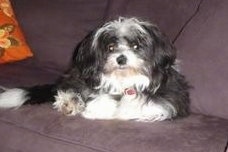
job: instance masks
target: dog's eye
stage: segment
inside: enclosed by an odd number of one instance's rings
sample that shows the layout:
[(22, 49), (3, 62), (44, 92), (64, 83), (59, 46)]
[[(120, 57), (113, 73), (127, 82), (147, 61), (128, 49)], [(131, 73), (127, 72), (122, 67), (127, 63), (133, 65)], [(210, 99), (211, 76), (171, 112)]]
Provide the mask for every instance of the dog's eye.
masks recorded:
[(114, 43), (110, 43), (107, 47), (108, 51), (112, 51), (110, 52), (114, 51), (115, 47), (115, 44)]
[(131, 46), (134, 50), (138, 50), (139, 49), (139, 45), (135, 43), (134, 42)]
[(139, 48), (137, 44), (134, 44), (133, 47), (135, 50)]

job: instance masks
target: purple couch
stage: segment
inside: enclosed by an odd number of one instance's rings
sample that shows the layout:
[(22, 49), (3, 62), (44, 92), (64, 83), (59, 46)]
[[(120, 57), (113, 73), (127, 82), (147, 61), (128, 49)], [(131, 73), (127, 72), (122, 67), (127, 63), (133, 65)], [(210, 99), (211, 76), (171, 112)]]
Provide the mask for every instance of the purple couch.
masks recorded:
[(118, 16), (136, 16), (154, 22), (167, 34), (177, 47), (181, 61), (182, 71), (194, 87), (191, 91), (192, 102), (191, 107), (192, 113), (189, 117), (172, 121), (168, 121), (152, 123), (143, 123), (128, 121), (97, 121), (87, 120), (80, 117), (67, 117), (54, 110), (50, 104), (31, 106), (24, 106), (18, 109), (0, 109), (0, 152), (7, 152), (226, 152), (228, 141), (228, 94), (227, 90), (228, 82), (228, 1), (223, 0), (134, 0), (16, 0), (12, 1), (16, 14), (29, 44), (35, 54), (34, 58), (10, 64), (0, 65), (0, 85), (8, 87), (29, 86), (54, 82), (65, 70), (70, 61), (72, 52), (76, 44), (91, 30), (105, 21)]

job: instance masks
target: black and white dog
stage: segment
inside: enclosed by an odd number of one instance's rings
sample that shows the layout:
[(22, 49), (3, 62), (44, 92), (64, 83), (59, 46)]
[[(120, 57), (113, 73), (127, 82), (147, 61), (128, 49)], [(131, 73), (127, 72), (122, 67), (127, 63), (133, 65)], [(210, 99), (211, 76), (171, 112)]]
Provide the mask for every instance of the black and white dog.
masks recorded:
[(0, 95), (0, 107), (7, 108), (18, 107), (25, 104), (34, 104), (52, 101), (55, 109), (67, 115), (75, 115), (79, 114), (84, 117), (90, 119), (115, 119), (126, 120), (149, 121), (160, 121), (189, 115), (189, 95), (188, 91), (189, 87), (184, 77), (178, 71), (175, 67), (176, 59), (176, 50), (164, 34), (162, 34), (156, 26), (150, 23), (139, 20), (135, 18), (126, 18), (120, 17), (119, 19), (108, 22), (92, 32), (78, 45), (75, 52), (72, 66), (68, 72), (57, 83), (53, 85), (36, 86), (31, 88), (21, 88), (9, 89)]

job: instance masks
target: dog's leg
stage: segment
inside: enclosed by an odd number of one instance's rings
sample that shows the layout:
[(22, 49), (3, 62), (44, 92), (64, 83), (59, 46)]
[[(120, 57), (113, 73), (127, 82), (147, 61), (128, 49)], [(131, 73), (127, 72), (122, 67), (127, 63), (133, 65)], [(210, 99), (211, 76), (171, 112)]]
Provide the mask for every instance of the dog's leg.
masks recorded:
[(85, 102), (89, 96), (92, 92), (89, 88), (84, 81), (79, 78), (78, 73), (79, 73), (76, 67), (74, 68), (72, 68), (57, 84), (57, 93), (55, 97), (54, 108), (55, 108), (62, 113), (66, 115), (72, 116), (82, 112), (85, 108)]
[(127, 95), (124, 95), (120, 102), (120, 107), (119, 105), (116, 115), (117, 113), (117, 119), (125, 120), (129, 120), (133, 119), (139, 121), (145, 122), (162, 121), (167, 119), (171, 119), (172, 117), (176, 115), (176, 111), (174, 107), (169, 102), (164, 99), (148, 99), (148, 97), (144, 95), (139, 95), (135, 97)]
[(55, 97), (54, 108), (55, 108), (59, 111), (66, 115), (72, 116), (82, 112), (84, 110), (85, 106), (85, 104), (83, 100), (82, 99), (81, 95), (69, 90), (67, 91), (60, 91), (60, 89), (57, 93), (57, 95)]
[(84, 111), (82, 112), (82, 116), (88, 119), (106, 119), (106, 120), (110, 119), (114, 119), (116, 118), (115, 115), (118, 104), (118, 102), (109, 95), (107, 94), (100, 94), (98, 95), (90, 98), (92, 98), (92, 99), (86, 103), (86, 107)]
[(151, 122), (156, 121), (162, 121), (167, 119), (171, 119), (171, 118), (176, 116), (177, 113), (175, 108), (172, 104), (167, 101), (163, 99), (158, 99), (157, 101), (153, 100), (151, 100), (147, 103), (145, 103), (142, 107), (141, 112), (142, 112), (140, 117), (139, 117), (138, 121), (142, 121), (147, 122), (147, 121)]

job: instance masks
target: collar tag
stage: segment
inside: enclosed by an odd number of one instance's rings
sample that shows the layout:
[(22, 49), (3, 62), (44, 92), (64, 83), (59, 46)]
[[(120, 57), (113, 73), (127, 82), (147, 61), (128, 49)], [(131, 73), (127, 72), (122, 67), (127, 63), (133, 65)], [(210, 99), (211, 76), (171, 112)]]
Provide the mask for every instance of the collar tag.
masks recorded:
[(133, 95), (137, 94), (136, 90), (133, 88), (126, 88), (124, 91), (124, 95)]

